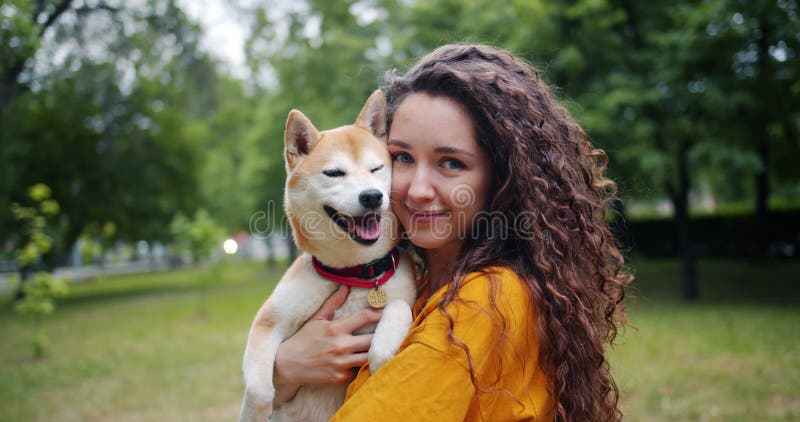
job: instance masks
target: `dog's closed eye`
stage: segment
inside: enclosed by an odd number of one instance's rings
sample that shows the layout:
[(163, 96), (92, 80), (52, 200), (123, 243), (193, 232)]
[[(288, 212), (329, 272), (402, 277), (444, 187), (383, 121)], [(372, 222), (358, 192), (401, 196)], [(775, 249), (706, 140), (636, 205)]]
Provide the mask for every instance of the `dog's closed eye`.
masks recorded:
[(370, 170), (372, 171), (370, 172), (374, 173), (380, 170), (384, 167), (384, 165), (380, 165), (376, 167)]
[(341, 177), (345, 176), (345, 172), (339, 169), (333, 169), (331, 170), (324, 170), (323, 173), (324, 174), (329, 177)]

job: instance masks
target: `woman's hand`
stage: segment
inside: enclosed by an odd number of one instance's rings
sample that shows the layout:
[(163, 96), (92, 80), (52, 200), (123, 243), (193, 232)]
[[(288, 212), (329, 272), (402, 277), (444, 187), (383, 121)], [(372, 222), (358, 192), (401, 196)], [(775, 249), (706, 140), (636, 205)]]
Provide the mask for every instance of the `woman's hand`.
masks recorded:
[(341, 319), (331, 321), (335, 311), (346, 301), (350, 289), (343, 285), (327, 299), (316, 313), (293, 335), (285, 340), (278, 348), (275, 361), (274, 382), (277, 392), (274, 402), (275, 407), (291, 399), (302, 385), (311, 383), (318, 384), (345, 383), (355, 377), (352, 368), (362, 366), (367, 360), (367, 354), (373, 334), (353, 335), (354, 331), (379, 321), (382, 312), (372, 309), (365, 309)]

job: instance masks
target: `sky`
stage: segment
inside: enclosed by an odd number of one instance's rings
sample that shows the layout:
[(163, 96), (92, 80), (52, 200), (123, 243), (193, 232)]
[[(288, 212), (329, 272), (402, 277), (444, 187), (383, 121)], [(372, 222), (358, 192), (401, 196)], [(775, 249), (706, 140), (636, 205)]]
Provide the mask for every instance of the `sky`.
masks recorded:
[(204, 38), (202, 42), (202, 47), (228, 64), (234, 76), (245, 77), (247, 73), (243, 48), (246, 35), (247, 28), (237, 20), (235, 11), (226, 6), (226, 0), (179, 0), (180, 5), (189, 16), (203, 25), (204, 29)]

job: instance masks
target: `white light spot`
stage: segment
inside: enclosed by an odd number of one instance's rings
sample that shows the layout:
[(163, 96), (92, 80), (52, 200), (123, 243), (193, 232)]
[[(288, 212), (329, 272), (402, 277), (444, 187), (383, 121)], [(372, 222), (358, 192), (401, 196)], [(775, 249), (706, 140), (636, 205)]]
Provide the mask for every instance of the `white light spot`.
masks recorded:
[(775, 60), (779, 62), (783, 62), (787, 60), (788, 56), (788, 47), (784, 41), (780, 41), (777, 46), (769, 46), (769, 53)]
[(223, 249), (226, 254), (231, 255), (235, 254), (238, 250), (238, 243), (233, 239), (226, 239), (223, 244)]

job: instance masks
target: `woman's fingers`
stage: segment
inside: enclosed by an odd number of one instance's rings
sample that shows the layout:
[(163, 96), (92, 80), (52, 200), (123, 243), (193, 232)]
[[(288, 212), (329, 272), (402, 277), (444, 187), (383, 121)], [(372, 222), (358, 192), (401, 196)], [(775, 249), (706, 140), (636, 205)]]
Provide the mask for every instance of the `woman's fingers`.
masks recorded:
[(337, 333), (352, 333), (357, 330), (371, 324), (375, 324), (380, 320), (382, 313), (380, 310), (372, 309), (364, 309), (334, 321), (331, 324), (331, 329)]
[(349, 288), (343, 285), (326, 300), (318, 311), (293, 335), (281, 343), (276, 354), (274, 377), (276, 385), (285, 385), (293, 388), (308, 383), (343, 383), (353, 378), (352, 368), (361, 366), (369, 360), (367, 356), (373, 334), (352, 335), (352, 333), (369, 325), (377, 323), (381, 319), (382, 312), (374, 309), (365, 309), (337, 320), (331, 320), (335, 312), (347, 299)]
[(347, 356), (344, 361), (343, 365), (348, 368), (357, 368), (363, 365), (368, 361), (368, 352), (362, 352), (358, 353), (355, 353)]
[(372, 340), (372, 334), (365, 334), (363, 335), (357, 335), (344, 337), (340, 337), (341, 341), (332, 353), (341, 356), (346, 356), (355, 353), (368, 351)]
[(344, 304), (349, 294), (349, 287), (341, 284), (340, 287), (323, 303), (319, 309), (310, 319), (323, 319), (330, 320), (333, 318), (334, 312)]
[(366, 334), (362, 335), (357, 335), (352, 337), (352, 342), (350, 350), (352, 352), (364, 352), (369, 350), (372, 340), (373, 334)]

